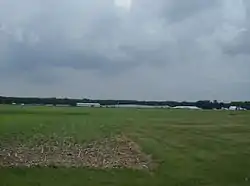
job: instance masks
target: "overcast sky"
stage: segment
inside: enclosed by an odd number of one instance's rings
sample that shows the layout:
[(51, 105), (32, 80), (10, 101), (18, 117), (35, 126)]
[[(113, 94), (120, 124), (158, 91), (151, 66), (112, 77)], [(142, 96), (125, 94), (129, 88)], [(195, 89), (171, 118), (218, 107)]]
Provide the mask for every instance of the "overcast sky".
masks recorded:
[(90, 0), (0, 0), (0, 95), (13, 96), (73, 97), (78, 98), (123, 99), (156, 100), (197, 100), (201, 99), (236, 100), (250, 100), (250, 0)]

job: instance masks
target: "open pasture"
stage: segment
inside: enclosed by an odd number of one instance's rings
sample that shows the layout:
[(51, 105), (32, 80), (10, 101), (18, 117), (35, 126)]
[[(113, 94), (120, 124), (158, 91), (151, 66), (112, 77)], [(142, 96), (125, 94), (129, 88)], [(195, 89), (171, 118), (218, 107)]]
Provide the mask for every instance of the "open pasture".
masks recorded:
[(166, 186), (238, 186), (250, 185), (250, 111), (203, 111), (164, 109), (95, 108), (53, 107), (29, 107), (0, 105), (0, 186), (80, 186), (84, 185), (95, 186), (130, 186), (134, 185), (149, 186), (159, 185)]

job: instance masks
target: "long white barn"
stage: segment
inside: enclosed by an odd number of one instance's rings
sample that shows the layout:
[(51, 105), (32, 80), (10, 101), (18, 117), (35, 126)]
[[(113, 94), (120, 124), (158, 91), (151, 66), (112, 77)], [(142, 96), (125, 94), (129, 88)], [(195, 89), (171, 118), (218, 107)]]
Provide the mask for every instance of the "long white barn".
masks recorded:
[(99, 107), (102, 106), (98, 103), (77, 103), (76, 106), (81, 107)]
[(179, 109), (191, 109), (196, 110), (200, 110), (202, 109), (195, 106), (177, 106), (172, 108)]

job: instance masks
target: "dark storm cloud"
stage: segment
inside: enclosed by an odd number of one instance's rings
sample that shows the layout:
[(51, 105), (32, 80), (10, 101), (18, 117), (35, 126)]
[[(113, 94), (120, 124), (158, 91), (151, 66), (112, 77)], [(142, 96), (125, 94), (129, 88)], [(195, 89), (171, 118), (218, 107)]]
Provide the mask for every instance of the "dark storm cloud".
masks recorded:
[[(75, 68), (97, 68), (101, 68), (102, 64), (109, 61), (102, 55), (98, 55), (98, 51), (94, 51), (88, 48), (92, 44), (103, 38), (108, 38), (109, 32), (112, 31), (112, 26), (114, 19), (110, 16), (110, 12), (105, 13), (105, 7), (101, 8), (93, 8), (93, 11), (97, 11), (97, 15), (92, 16), (91, 19), (85, 18), (89, 13), (85, 13), (81, 14), (78, 5), (84, 8), (83, 12), (95, 5), (92, 3), (82, 3), (75, 1), (72, 3), (68, 3), (65, 1), (58, 1), (50, 2), (46, 1), (42, 3), (40, 12), (36, 14), (32, 17), (30, 22), (26, 22), (22, 26), (22, 31), (20, 35), (22, 37), (21, 41), (17, 41), (5, 33), (8, 38), (8, 52), (7, 59), (12, 67), (16, 66), (22, 69), (35, 68), (38, 66), (55, 65), (69, 66)], [(39, 41), (32, 46), (28, 41), (32, 39), (28, 37), (33, 31), (37, 36)], [(80, 33), (80, 38), (70, 38), (75, 36), (74, 29), (78, 32), (81, 32), (80, 27), (85, 27), (85, 23), (87, 28), (82, 28), (88, 31), (86, 34)], [(73, 47), (81, 42), (83, 44), (83, 48), (75, 48)], [(14, 36), (18, 33), (13, 29), (11, 34)], [(84, 5), (90, 6), (85, 8)], [(79, 25), (80, 29), (77, 30)]]
[(224, 49), (227, 54), (232, 55), (250, 55), (250, 21), (249, 23), (250, 17), (250, 2), (246, 0), (245, 1), (241, 1), (244, 3), (245, 7), (245, 17), (246, 15), (245, 25), (240, 29), (239, 30), (237, 35)]
[(250, 32), (247, 30), (240, 32), (239, 36), (234, 39), (232, 43), (224, 48), (225, 53), (227, 53), (229, 55), (240, 55), (238, 54), (250, 55)]
[(249, 8), (249, 2), (241, 0), (167, 0), (132, 0), (132, 5), (129, 10), (115, 5), (113, 0), (71, 0), (26, 0), (22, 1), (14, 0), (2, 0), (0, 4), (0, 85), (5, 88), (5, 94), (27, 95), (33, 90), (33, 95), (44, 96), (48, 95), (73, 96), (87, 96), (105, 98), (150, 99), (246, 99), (250, 94), (250, 77), (249, 72), (250, 66), (248, 62), (250, 58), (249, 49), (250, 44), (249, 35), (250, 23)]
[(172, 1), (174, 0), (167, 1), (169, 0), (160, 0), (156, 1), (148, 0), (136, 0), (135, 2), (134, 0), (135, 8), (134, 10), (135, 14), (140, 10), (140, 13), (145, 12), (147, 12), (146, 15), (147, 16), (153, 15), (154, 17), (157, 16), (161, 18), (163, 18), (171, 22), (177, 22), (182, 21), (191, 17), (199, 15), (199, 13), (212, 9), (216, 9), (220, 4), (221, 0), (187, 0), (189, 1), (178, 0)]
[(162, 10), (168, 20), (175, 22), (181, 21), (190, 17), (191, 16), (198, 16), (198, 15), (200, 12), (215, 8), (216, 8), (216, 4), (218, 6), (220, 1), (216, 0), (208, 0), (210, 1), (204, 0), (192, 0), (186, 1), (180, 0), (177, 0), (173, 1), (163, 1), (161, 2), (165, 3), (165, 9)]

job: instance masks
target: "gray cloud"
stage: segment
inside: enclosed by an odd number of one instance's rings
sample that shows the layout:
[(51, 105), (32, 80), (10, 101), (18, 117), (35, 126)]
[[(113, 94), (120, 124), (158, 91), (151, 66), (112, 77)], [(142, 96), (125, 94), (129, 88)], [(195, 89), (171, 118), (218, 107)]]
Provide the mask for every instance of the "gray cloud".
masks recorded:
[(250, 2), (245, 0), (245, 1), (242, 1), (242, 3), (244, 2), (245, 10), (246, 11), (241, 14), (245, 15), (245, 24), (240, 28), (242, 29), (238, 29), (238, 33), (234, 39), (227, 45), (226, 45), (224, 49), (226, 53), (227, 53), (230, 55), (249, 55), (250, 53), (250, 48), (249, 50), (250, 44), (250, 25), (249, 21), (250, 17)]
[(100, 98), (185, 100), (210, 99), (230, 100), (250, 99), (249, 51), (250, 7), (249, 1), (237, 0), (192, 0), (188, 1), (178, 0), (132, 0), (132, 5), (129, 11), (116, 6), (112, 0), (94, 0), (90, 1), (84, 0), (61, 1), (57, 0), (26, 0), (22, 1), (12, 0), (5, 0), (0, 2), (0, 86), (4, 87), (0, 94), (28, 96), (60, 96)]
[(193, 0), (187, 1), (177, 0), (175, 1), (161, 1), (166, 4), (164, 5), (166, 6), (163, 10), (168, 20), (176, 22), (181, 21), (187, 19), (191, 16), (198, 16), (200, 12), (206, 11), (211, 9), (215, 9), (217, 8), (216, 5), (218, 6), (220, 1), (216, 0), (212, 0), (208, 1), (204, 0)]

